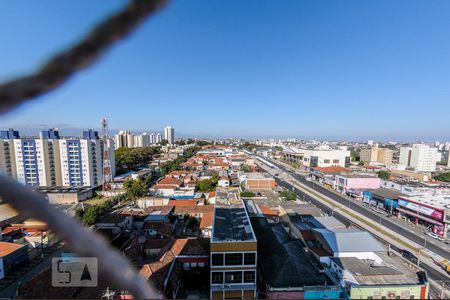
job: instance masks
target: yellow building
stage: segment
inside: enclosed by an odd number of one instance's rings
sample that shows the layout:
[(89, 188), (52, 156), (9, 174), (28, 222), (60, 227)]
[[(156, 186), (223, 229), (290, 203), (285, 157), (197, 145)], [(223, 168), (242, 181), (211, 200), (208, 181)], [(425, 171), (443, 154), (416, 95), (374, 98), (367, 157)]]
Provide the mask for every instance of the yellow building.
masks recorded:
[(393, 151), (387, 148), (380, 148), (379, 149), (378, 144), (376, 144), (370, 148), (364, 148), (360, 150), (360, 159), (361, 161), (370, 163), (371, 162), (377, 162), (385, 164), (392, 164), (393, 155)]
[(218, 188), (216, 192), (216, 200), (214, 212), (214, 220), (210, 247), (211, 251), (210, 255), (211, 267), (210, 280), (211, 284), (210, 293), (210, 298), (215, 299), (256, 299), (257, 241), (244, 204), (240, 197), (238, 188)]

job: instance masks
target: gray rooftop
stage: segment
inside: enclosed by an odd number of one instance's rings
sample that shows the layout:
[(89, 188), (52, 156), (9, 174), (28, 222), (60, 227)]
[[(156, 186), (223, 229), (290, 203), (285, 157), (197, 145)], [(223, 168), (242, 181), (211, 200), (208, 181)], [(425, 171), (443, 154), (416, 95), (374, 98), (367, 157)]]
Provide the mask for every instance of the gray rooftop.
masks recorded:
[(374, 285), (421, 284), (425, 279), (424, 274), (420, 272), (420, 270), (412, 266), (407, 262), (395, 255), (389, 255), (386, 253), (376, 253), (384, 261), (380, 264), (376, 264), (370, 260), (363, 260), (353, 257), (332, 258), (332, 261), (344, 269), (348, 271), (353, 275), (360, 285)]
[(324, 273), (319, 271), (319, 266), (314, 265), (305, 253), (302, 246), (298, 240), (292, 239), (280, 223), (273, 226), (269, 225), (265, 219), (257, 218), (252, 218), (252, 222), (258, 241), (258, 255), (261, 267), (270, 288), (284, 288), (288, 289), (295, 288), (303, 288), (315, 286), (328, 286), (329, 289), (333, 284), (329, 277)]
[(241, 198), (238, 196), (239, 188), (222, 188), (218, 187), (216, 191), (216, 201), (214, 211), (214, 222), (213, 227), (212, 242), (227, 242), (250, 241), (256, 241), (245, 206)]
[(313, 229), (313, 233), (320, 239), (327, 244), (328, 248), (332, 253), (341, 252), (384, 252), (385, 250), (379, 242), (371, 235), (367, 232), (356, 229), (323, 229), (317, 228)]

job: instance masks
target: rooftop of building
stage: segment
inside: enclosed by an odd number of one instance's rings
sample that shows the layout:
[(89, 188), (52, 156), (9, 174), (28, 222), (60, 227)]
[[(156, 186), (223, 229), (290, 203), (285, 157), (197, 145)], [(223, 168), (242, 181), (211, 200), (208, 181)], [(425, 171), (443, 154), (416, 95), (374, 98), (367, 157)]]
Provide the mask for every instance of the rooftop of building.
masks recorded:
[(409, 200), (418, 203), (427, 205), (434, 208), (442, 209), (442, 210), (450, 208), (450, 194), (438, 194), (426, 193), (423, 193), (419, 194), (413, 194), (405, 196), (400, 196), (400, 198), (408, 201)]
[(338, 175), (336, 176), (347, 178), (357, 178), (374, 179), (378, 179), (378, 177), (373, 175), (354, 174), (340, 174), (342, 175)]
[(350, 169), (339, 166), (331, 166), (329, 167), (318, 167), (312, 168), (315, 170), (319, 172), (326, 173), (335, 174), (347, 172), (351, 171)]
[(386, 188), (381, 188), (373, 190), (371, 192), (373, 196), (376, 196), (383, 199), (387, 198), (388, 199), (398, 199), (399, 196), (405, 196), (405, 195), (398, 191)]
[(338, 265), (339, 267), (348, 271), (353, 275), (358, 282), (359, 285), (388, 285), (411, 284), (423, 284), (424, 278), (420, 271), (409, 263), (395, 255), (389, 255), (386, 253), (377, 253), (377, 256), (381, 258), (382, 262), (377, 264), (373, 260), (361, 259), (354, 257), (348, 257), (332, 258), (332, 261)]
[(304, 251), (302, 246), (299, 241), (290, 238), (286, 231), (280, 223), (271, 227), (265, 219), (259, 218), (252, 218), (252, 221), (258, 241), (258, 254), (260, 265), (267, 283), (273, 288), (302, 288), (312, 286), (333, 285), (332, 281), (323, 273), (320, 273), (318, 268), (310, 261)]
[(253, 172), (255, 173), (244, 173), (244, 177), (245, 175), (247, 179), (254, 180), (272, 179), (272, 180), (274, 179), (270, 174), (258, 172)]
[(316, 236), (322, 236), (324, 241), (326, 242), (330, 250), (335, 253), (342, 252), (382, 252), (386, 250), (383, 247), (370, 233), (356, 229), (332, 229), (316, 228), (312, 230)]
[(40, 187), (34, 187), (33, 190), (37, 192), (44, 193), (82, 193), (87, 192), (93, 189), (93, 188), (88, 186), (84, 187), (78, 187), (58, 186), (42, 186)]
[(21, 245), (13, 243), (5, 242), (0, 241), (0, 258), (2, 258), (24, 247), (26, 247), (25, 245)]
[(251, 241), (256, 241), (252, 227), (244, 204), (241, 198), (238, 196), (239, 192), (239, 188), (222, 188), (218, 187), (216, 191), (216, 199), (214, 211), (214, 218), (212, 239), (211, 242), (228, 242)]

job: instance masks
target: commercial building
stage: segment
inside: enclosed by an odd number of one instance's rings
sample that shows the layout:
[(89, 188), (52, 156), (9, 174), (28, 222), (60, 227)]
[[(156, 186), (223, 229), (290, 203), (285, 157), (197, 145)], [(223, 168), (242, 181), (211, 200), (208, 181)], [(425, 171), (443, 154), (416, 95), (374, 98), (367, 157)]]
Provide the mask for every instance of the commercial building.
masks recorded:
[(239, 188), (218, 188), (216, 192), (216, 197), (212, 230), (210, 245), (211, 276), (210, 295), (210, 299), (255, 299), (256, 298), (257, 241), (244, 204), (238, 195), (239, 193)]
[(303, 149), (292, 147), (283, 150), (283, 154), (284, 160), (290, 163), (294, 163), (300, 166), (311, 167), (326, 167), (335, 166), (348, 167), (350, 164), (350, 151), (346, 150), (338, 149), (333, 149), (329, 147), (319, 147), (315, 149)]
[(391, 253), (387, 252), (379, 242), (367, 232), (354, 229), (322, 229), (318, 228), (312, 230), (315, 238), (314, 242), (316, 246), (310, 248), (312, 253), (323, 263), (327, 266), (326, 272), (335, 278), (346, 292), (349, 299), (427, 299), (429, 286), (426, 273), (422, 271), (410, 263)]
[(362, 191), (369, 189), (379, 189), (381, 182), (380, 178), (374, 176), (364, 175), (335, 175), (335, 189), (342, 193), (352, 194), (356, 196), (362, 196)]
[(379, 148), (378, 144), (376, 144), (369, 148), (365, 148), (361, 149), (360, 154), (360, 160), (367, 163), (376, 162), (386, 164), (392, 164), (393, 155), (393, 151), (387, 148)]
[(13, 271), (21, 264), (28, 260), (28, 248), (26, 245), (22, 245), (6, 242), (0, 241), (0, 279), (2, 279), (8, 274)]
[(437, 148), (424, 144), (413, 144), (412, 147), (400, 147), (400, 154), (399, 163), (411, 168), (416, 171), (427, 172), (432, 172), (436, 171), (436, 167), (437, 163), (441, 160), (441, 154), (439, 153)]
[(346, 294), (340, 286), (332, 281), (328, 274), (320, 270), (310, 259), (299, 240), (291, 238), (281, 223), (270, 225), (265, 218), (251, 218), (252, 223), (258, 242), (258, 267), (259, 273), (258, 281), (264, 296), (269, 299), (337, 299), (346, 298)]
[(174, 128), (170, 126), (166, 126), (164, 130), (164, 139), (166, 139), (169, 143), (170, 144), (174, 144), (175, 138)]
[(431, 227), (432, 231), (441, 236), (448, 237), (450, 226), (450, 220), (448, 217), (450, 214), (450, 196), (446, 195), (438, 195), (427, 193), (414, 195), (402, 196), (398, 196), (398, 207), (396, 208), (401, 216), (408, 218), (417, 224), (421, 224)]
[[(5, 155), (0, 159), (0, 167), (2, 172), (16, 179), (21, 183), (32, 186), (96, 186), (101, 184), (103, 180), (102, 171), (103, 159), (102, 161), (103, 144), (96, 131), (89, 130), (83, 131), (83, 138), (72, 138), (66, 139), (60, 138), (58, 131), (54, 129), (40, 132), (40, 138), (20, 138), (19, 133), (10, 130), (8, 134), (3, 134), (0, 140), (0, 152)], [(115, 172), (114, 153), (111, 140), (108, 143), (113, 176)]]
[(276, 182), (274, 178), (266, 173), (245, 173), (239, 177), (241, 182), (247, 190), (270, 190), (276, 187)]
[(399, 196), (406, 196), (398, 191), (386, 188), (379, 188), (379, 189), (364, 191), (363, 194), (363, 202), (370, 206), (376, 207), (380, 209), (388, 210), (392, 214), (398, 205), (398, 200)]

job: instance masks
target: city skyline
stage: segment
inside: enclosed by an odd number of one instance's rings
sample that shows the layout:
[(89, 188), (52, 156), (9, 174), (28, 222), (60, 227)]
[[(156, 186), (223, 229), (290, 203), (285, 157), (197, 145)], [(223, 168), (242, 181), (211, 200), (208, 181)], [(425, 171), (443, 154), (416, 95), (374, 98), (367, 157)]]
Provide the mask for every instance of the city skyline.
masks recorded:
[[(361, 140), (367, 139), (413, 141), (450, 140), (448, 113), (448, 76), (450, 43), (445, 39), (450, 23), (444, 13), (450, 4), (440, 1), (425, 4), (418, 2), (387, 2), (365, 3), (351, 2), (344, 4), (320, 1), (310, 3), (286, 2), (275, 7), (257, 1), (244, 4), (231, 3), (225, 8), (217, 2), (199, 2), (188, 5), (180, 1), (173, 3), (120, 45), (109, 51), (99, 64), (75, 77), (65, 86), (6, 115), (0, 123), (2, 128), (48, 124), (46, 128), (64, 123), (73, 128), (98, 128), (98, 119), (106, 114), (111, 121), (111, 128), (147, 131), (151, 128), (163, 128), (169, 122), (183, 134), (201, 137), (292, 137)], [(7, 3), (0, 25), (14, 24), (18, 27), (0, 33), (0, 38), (7, 41), (0, 62), (3, 68), (2, 81), (36, 68), (51, 54), (70, 45), (104, 17), (121, 8), (124, 2), (104, 3), (72, 3), (64, 1), (50, 5), (32, 4), (24, 8), (19, 1)], [(217, 118), (224, 103), (232, 110), (233, 121), (226, 125)], [(202, 118), (192, 118), (203, 107), (218, 114), (204, 114)], [(27, 20), (27, 31), (15, 19), (20, 11), (20, 17)], [(68, 114), (63, 103), (77, 103)], [(252, 14), (252, 22), (245, 21), (248, 14)], [(65, 26), (54, 26), (63, 19)]]

